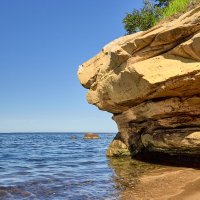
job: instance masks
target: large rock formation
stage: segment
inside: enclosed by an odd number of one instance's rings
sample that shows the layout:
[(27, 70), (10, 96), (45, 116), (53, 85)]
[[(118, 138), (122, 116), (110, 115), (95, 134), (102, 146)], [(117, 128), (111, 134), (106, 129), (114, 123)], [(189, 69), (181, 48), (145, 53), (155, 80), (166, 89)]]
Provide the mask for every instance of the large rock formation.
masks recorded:
[(78, 72), (78, 76), (81, 83), (84, 87), (89, 89), (87, 96), (88, 102), (97, 106), (99, 109), (113, 113), (113, 118), (116, 122), (119, 128), (119, 132), (107, 151), (110, 156), (123, 154), (127, 155), (129, 151), (134, 155), (144, 150), (156, 152), (162, 152), (172, 154), (200, 155), (200, 7), (186, 13), (177, 19), (157, 26), (147, 31), (121, 37), (105, 46), (100, 53), (90, 60), (81, 65)]

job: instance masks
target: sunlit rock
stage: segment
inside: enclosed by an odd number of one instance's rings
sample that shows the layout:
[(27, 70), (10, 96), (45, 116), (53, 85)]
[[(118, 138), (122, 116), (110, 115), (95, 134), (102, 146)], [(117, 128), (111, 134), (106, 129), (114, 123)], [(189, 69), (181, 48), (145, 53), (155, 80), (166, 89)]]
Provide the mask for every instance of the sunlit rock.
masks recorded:
[(147, 31), (121, 37), (105, 46), (100, 53), (90, 60), (80, 66), (78, 73), (79, 80), (84, 87), (88, 89), (87, 98), (88, 102), (97, 106), (100, 110), (104, 110), (113, 113), (113, 118), (116, 122), (118, 126), (119, 132), (117, 136), (111, 144), (107, 152), (108, 156), (127, 155), (127, 148), (133, 156), (144, 150), (148, 151), (169, 153), (170, 154), (179, 154), (200, 156), (200, 7), (197, 8), (186, 13), (179, 18), (167, 23), (155, 27)]
[(85, 134), (83, 139), (100, 139), (99, 135), (97, 134), (91, 133), (87, 133)]

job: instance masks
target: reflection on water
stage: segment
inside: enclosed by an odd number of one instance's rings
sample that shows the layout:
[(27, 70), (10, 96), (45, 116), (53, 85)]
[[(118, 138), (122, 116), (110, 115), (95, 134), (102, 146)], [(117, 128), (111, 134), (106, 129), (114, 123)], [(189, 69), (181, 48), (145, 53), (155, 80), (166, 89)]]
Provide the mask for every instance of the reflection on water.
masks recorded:
[(110, 158), (109, 161), (109, 166), (114, 170), (115, 174), (114, 178), (113, 176), (113, 180), (115, 183), (117, 188), (121, 191), (122, 191), (128, 188), (134, 188), (134, 187), (137, 183), (138, 185), (139, 179), (144, 173), (149, 173), (153, 170), (162, 168), (161, 167), (160, 165), (152, 164), (151, 164), (137, 160), (132, 159), (129, 157), (125, 157), (123, 158)]

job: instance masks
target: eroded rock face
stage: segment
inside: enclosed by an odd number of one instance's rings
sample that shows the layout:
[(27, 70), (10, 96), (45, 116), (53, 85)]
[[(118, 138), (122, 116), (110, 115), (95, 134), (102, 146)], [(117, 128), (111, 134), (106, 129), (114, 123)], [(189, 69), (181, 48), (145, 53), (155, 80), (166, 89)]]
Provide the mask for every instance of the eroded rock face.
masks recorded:
[(144, 150), (162, 152), (173, 154), (200, 155), (200, 6), (175, 20), (155, 27), (147, 31), (125, 36), (113, 41), (104, 47), (100, 53), (90, 60), (80, 66), (78, 73), (79, 80), (83, 86), (89, 89), (87, 96), (88, 102), (95, 105), (100, 109), (113, 113), (113, 118), (116, 122), (119, 129), (119, 133), (110, 146), (107, 153), (109, 156), (116, 155), (127, 154), (127, 149), (134, 155)]

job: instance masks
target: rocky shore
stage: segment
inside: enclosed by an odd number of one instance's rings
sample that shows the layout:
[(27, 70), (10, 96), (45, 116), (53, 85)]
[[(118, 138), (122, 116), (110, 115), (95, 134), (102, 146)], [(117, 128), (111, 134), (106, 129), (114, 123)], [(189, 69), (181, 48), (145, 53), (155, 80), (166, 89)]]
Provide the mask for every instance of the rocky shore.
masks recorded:
[(86, 62), (79, 67), (78, 76), (81, 83), (85, 88), (89, 89), (87, 96), (88, 102), (95, 105), (101, 110), (107, 111), (113, 113), (113, 119), (117, 124), (119, 132), (111, 144), (107, 152), (107, 156), (113, 156), (130, 155), (135, 156), (143, 152), (154, 152), (165, 153), (171, 155), (180, 155), (196, 157), (200, 157), (200, 55), (200, 6), (169, 22), (163, 23), (147, 31), (121, 37), (106, 45), (98, 55)]

